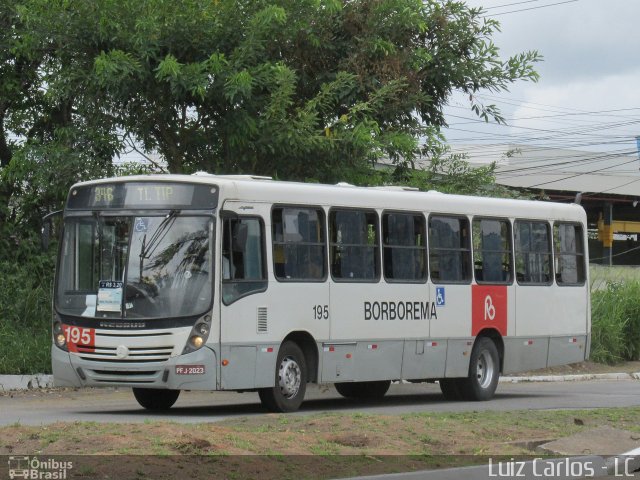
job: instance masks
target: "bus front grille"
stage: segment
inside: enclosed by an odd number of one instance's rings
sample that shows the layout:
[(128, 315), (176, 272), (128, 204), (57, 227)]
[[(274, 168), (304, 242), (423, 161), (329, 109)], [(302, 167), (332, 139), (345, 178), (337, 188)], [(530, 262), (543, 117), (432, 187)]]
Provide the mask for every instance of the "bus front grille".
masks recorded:
[(155, 347), (128, 347), (125, 352), (117, 347), (105, 347), (85, 348), (79, 347), (78, 352), (81, 358), (88, 361), (109, 362), (138, 363), (163, 362), (169, 359), (174, 348), (173, 346), (159, 346)]

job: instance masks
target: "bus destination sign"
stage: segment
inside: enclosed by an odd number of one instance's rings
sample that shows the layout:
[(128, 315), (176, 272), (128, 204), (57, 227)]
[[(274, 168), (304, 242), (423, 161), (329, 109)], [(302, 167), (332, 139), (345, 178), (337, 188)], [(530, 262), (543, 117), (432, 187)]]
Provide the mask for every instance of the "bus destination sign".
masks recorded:
[(209, 185), (199, 185), (179, 183), (157, 182), (120, 182), (109, 184), (100, 184), (73, 188), (69, 196), (67, 204), (68, 209), (78, 210), (143, 208), (160, 209), (213, 209), (217, 207), (218, 193), (217, 187)]

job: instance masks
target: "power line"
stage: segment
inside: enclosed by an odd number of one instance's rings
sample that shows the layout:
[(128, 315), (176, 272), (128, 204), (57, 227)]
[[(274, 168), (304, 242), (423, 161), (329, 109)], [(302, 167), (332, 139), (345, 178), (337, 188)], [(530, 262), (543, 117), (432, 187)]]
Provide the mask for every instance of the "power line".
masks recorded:
[(521, 1), (513, 3), (506, 4), (495, 6), (487, 7), (483, 8), (488, 11), (489, 10), (497, 9), (511, 6), (516, 5), (532, 3), (542, 1), (540, 0), (524, 0), (526, 1)]
[(482, 18), (499, 16), (508, 14), (540, 9), (559, 5), (577, 2), (578, 0), (567, 0), (555, 3), (522, 9), (499, 13), (488, 15)]
[(533, 188), (554, 183), (589, 174), (597, 173), (597, 172), (605, 170), (630, 163), (637, 162), (637, 159), (634, 159), (627, 162), (621, 164), (602, 168), (602, 169), (595, 170), (588, 172), (584, 172), (573, 175), (566, 177), (536, 184), (530, 186), (525, 188)]
[[(617, 154), (589, 157), (577, 160), (526, 167), (500, 170), (495, 173), (504, 179), (521, 177), (533, 174), (538, 175), (567, 173), (580, 175), (601, 172), (606, 169), (614, 168), (631, 163), (637, 163), (638, 159), (629, 159), (629, 157)], [(563, 170), (566, 165), (582, 166), (601, 162), (614, 159), (620, 157), (624, 157), (624, 162), (608, 166), (598, 170), (593, 170), (584, 172), (580, 172)], [(622, 173), (617, 171), (611, 175), (618, 173)], [(608, 174), (602, 173), (603, 177)], [(511, 173), (519, 173), (514, 175)]]

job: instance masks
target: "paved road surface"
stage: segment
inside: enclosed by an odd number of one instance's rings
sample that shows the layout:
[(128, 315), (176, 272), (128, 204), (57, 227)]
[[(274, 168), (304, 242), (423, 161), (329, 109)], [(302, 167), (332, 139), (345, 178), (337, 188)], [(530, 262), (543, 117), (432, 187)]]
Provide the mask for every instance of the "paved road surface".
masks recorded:
[[(500, 384), (494, 400), (487, 402), (445, 402), (437, 385), (429, 384), (405, 385), (393, 385), (385, 398), (375, 402), (363, 402), (344, 399), (337, 394), (332, 386), (310, 386), (307, 391), (306, 400), (298, 414), (308, 414), (328, 411), (341, 412), (356, 411), (374, 413), (397, 414), (426, 411), (448, 411), (546, 409), (640, 406), (640, 380), (623, 380), (613, 381), (600, 380), (577, 382)], [(218, 421), (234, 417), (260, 415), (265, 414), (256, 393), (212, 392), (183, 392), (174, 407), (168, 413), (149, 413), (139, 407), (129, 389), (88, 389), (75, 391), (29, 391), (0, 396), (0, 426), (15, 423), (38, 425), (61, 421), (142, 422), (148, 419), (161, 419), (185, 423)]]

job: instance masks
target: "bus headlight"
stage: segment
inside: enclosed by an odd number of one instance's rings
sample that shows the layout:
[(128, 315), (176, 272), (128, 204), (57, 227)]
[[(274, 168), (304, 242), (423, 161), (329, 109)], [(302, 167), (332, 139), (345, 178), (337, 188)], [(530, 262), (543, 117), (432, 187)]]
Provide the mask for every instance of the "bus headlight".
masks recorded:
[(55, 338), (55, 342), (58, 347), (63, 348), (66, 346), (66, 340), (64, 334), (57, 334)]
[(63, 327), (60, 321), (55, 317), (53, 323), (52, 328), (53, 338), (55, 345), (59, 348), (67, 351), (66, 338), (64, 332)]
[(197, 325), (197, 329), (196, 329), (199, 334), (204, 337), (208, 337), (209, 331), (209, 326), (203, 323), (201, 323)]
[(201, 348), (204, 343), (204, 341), (203, 337), (199, 336), (191, 336), (190, 341), (191, 345), (196, 349), (197, 349)]
[(205, 345), (210, 332), (210, 324), (211, 318), (207, 315), (197, 321), (190, 333), (187, 343), (182, 353), (185, 354), (197, 351)]

